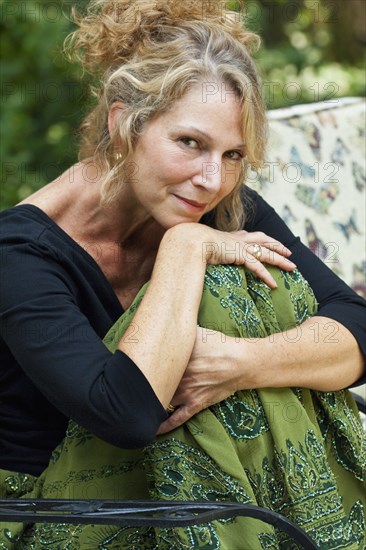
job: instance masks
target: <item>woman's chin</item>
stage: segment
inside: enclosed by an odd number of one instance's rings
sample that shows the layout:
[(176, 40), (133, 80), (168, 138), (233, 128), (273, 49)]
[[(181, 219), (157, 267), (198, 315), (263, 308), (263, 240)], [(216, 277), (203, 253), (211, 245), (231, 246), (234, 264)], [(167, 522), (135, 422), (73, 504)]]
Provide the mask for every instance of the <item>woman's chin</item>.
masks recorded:
[(167, 230), (178, 225), (186, 223), (199, 223), (200, 220), (202, 216), (192, 217), (183, 217), (182, 216), (168, 220), (165, 220), (162, 224), (163, 227)]

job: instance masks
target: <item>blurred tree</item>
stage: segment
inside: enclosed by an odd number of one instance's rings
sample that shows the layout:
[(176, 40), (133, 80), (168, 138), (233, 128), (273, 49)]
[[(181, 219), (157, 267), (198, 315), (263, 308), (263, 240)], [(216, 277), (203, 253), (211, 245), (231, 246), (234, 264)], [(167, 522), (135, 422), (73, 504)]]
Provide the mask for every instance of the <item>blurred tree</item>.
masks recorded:
[(247, 11), (248, 25), (262, 36), (263, 46), (256, 58), (262, 71), (268, 108), (274, 108), (299, 103), (335, 98), (348, 95), (365, 95), (366, 88), (364, 55), (366, 38), (366, 4), (364, 0), (290, 0), (243, 0)]
[[(82, 78), (80, 67), (68, 63), (61, 52), (63, 40), (72, 28), (69, 15), (71, 6), (76, 5), (81, 8), (87, 4), (89, 0), (0, 0), (1, 16), (1, 100), (2, 114), (0, 126), (1, 141), (0, 146), (1, 174), (0, 209), (14, 204), (57, 176), (77, 159), (76, 130), (90, 106), (87, 83)], [(269, 108), (334, 98), (346, 95), (365, 95), (364, 47), (366, 38), (365, 21), (366, 0), (230, 0), (229, 4), (235, 9), (244, 4), (248, 26), (259, 33), (263, 39), (263, 46), (256, 56), (263, 76), (264, 90)]]
[(1, 142), (1, 173), (0, 206), (3, 208), (15, 203), (60, 174), (76, 157), (76, 145), (73, 139), (74, 130), (82, 119), (85, 110), (86, 88), (80, 81), (80, 68), (67, 63), (61, 51), (63, 41), (71, 27), (68, 17), (69, 7), (66, 3), (27, 0), (21, 1), (1, 1), (1, 50), (2, 54), (1, 79), (1, 98), (2, 114), (0, 126)]
[(341, 63), (361, 65), (364, 59), (366, 42), (366, 6), (364, 0), (349, 0), (346, 2), (343, 0), (336, 0), (331, 9), (333, 18), (335, 22), (326, 53), (326, 59), (337, 61)]

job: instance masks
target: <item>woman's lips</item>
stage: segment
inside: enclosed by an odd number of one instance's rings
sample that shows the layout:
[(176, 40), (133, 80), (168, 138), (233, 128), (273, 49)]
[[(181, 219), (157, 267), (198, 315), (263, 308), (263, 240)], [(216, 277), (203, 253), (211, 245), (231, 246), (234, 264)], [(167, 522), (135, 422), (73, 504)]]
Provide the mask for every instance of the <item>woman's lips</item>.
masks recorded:
[(178, 195), (174, 195), (176, 198), (187, 206), (190, 207), (196, 211), (200, 211), (204, 210), (207, 206), (207, 203), (200, 203), (196, 201), (193, 201), (189, 199), (187, 199)]

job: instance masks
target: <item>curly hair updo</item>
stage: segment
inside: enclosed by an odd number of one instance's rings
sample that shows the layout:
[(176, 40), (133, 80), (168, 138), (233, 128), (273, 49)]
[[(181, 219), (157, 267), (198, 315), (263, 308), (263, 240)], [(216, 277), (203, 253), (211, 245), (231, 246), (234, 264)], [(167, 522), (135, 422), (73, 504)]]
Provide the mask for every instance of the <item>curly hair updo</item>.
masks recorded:
[[(80, 160), (94, 159), (105, 175), (102, 187), (102, 202), (107, 204), (114, 200), (121, 188), (134, 147), (146, 123), (169, 109), (195, 85), (203, 83), (223, 83), (235, 92), (242, 103), (242, 126), (246, 144), (246, 157), (243, 161), (240, 177), (233, 192), (216, 207), (215, 218), (217, 228), (224, 230), (236, 230), (243, 226), (244, 216), (240, 193), (248, 168), (257, 169), (263, 162), (267, 133), (265, 111), (257, 71), (251, 55), (252, 48), (259, 45), (259, 38), (245, 29), (240, 13), (229, 11), (222, 0), (92, 0), (89, 4), (85, 16), (73, 11), (74, 22), (80, 27), (68, 37), (66, 45), (86, 70), (99, 78), (100, 84), (94, 92), (98, 100), (97, 105), (85, 119), (81, 127)], [(123, 102), (126, 108), (118, 123), (117, 131), (111, 136), (108, 130), (108, 114), (113, 102)], [(120, 155), (116, 158), (117, 143)]]

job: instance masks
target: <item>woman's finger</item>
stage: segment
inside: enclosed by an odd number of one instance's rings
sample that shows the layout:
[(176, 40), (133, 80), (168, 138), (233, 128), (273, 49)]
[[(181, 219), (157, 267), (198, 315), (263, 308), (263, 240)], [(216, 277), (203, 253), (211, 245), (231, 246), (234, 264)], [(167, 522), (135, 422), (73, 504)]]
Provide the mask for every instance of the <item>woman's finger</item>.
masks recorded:
[(234, 262), (237, 265), (242, 265), (261, 279), (271, 288), (276, 288), (277, 284), (266, 267), (266, 264), (270, 264), (285, 270), (290, 271), (296, 268), (296, 265), (287, 258), (280, 255), (256, 243), (257, 244), (247, 244), (237, 251)]
[(257, 277), (261, 279), (271, 288), (277, 288), (277, 284), (274, 279), (270, 273), (261, 262), (252, 257), (253, 258), (251, 262), (244, 262), (243, 264), (246, 268), (254, 273)]
[(293, 253), (279, 241), (270, 237), (266, 234), (262, 232), (248, 232), (244, 230), (239, 231), (230, 233), (236, 235), (242, 239), (245, 244), (250, 244), (254, 245), (257, 244), (282, 256), (289, 256)]
[(286, 257), (280, 254), (272, 249), (267, 248), (266, 246), (255, 243), (253, 244), (246, 245), (245, 250), (247, 258), (246, 257), (247, 262), (246, 265), (250, 270), (250, 263), (252, 262), (258, 261), (262, 263), (269, 264), (279, 267), (282, 269), (289, 270), (295, 269), (297, 266)]
[(168, 419), (161, 424), (157, 433), (157, 435), (161, 435), (169, 432), (177, 428), (189, 420), (193, 416), (198, 413), (202, 409), (192, 406), (187, 405), (183, 405), (176, 408), (174, 412), (170, 415)]
[(272, 265), (284, 270), (290, 271), (296, 268), (296, 265), (287, 258), (293, 253), (281, 243), (262, 232), (248, 232), (244, 230), (233, 232), (221, 232), (214, 230), (214, 240), (203, 243), (203, 251), (205, 255), (206, 262), (213, 265), (224, 264), (232, 264), (244, 266), (267, 284), (271, 288), (276, 288), (277, 284), (264, 264)]

